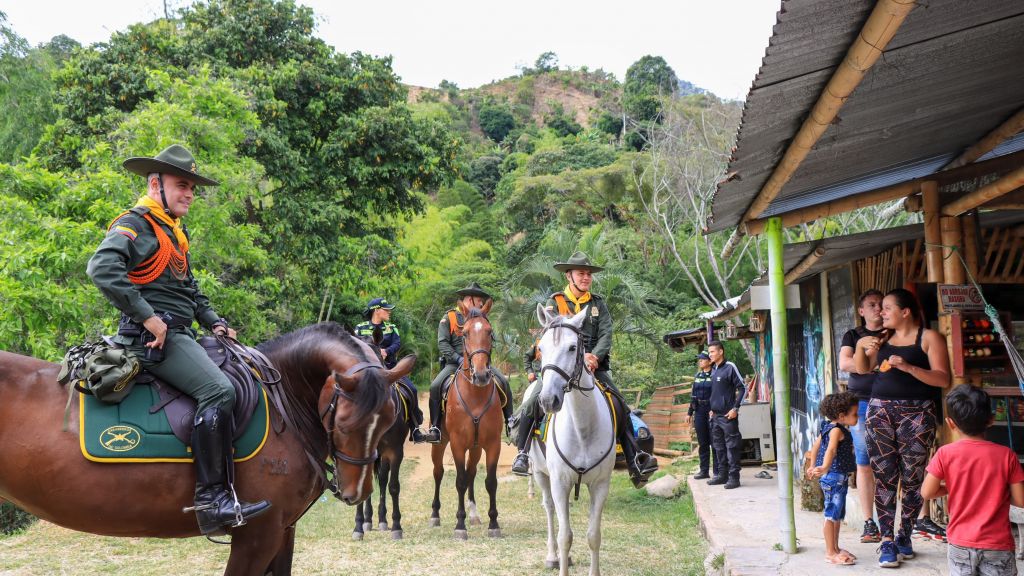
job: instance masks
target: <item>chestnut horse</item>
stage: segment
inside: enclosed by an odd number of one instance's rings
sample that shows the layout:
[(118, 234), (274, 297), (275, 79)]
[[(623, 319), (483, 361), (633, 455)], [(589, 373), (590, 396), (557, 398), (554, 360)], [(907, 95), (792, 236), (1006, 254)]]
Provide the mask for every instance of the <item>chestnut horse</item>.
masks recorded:
[[(396, 418), (396, 409), (387, 391), (391, 383), (411, 371), (415, 358), (404, 358), (392, 371), (381, 367), (371, 349), (335, 323), (322, 323), (282, 336), (258, 347), (282, 374), (271, 413), (272, 432), (257, 457), (237, 464), (235, 487), (241, 500), (269, 499), (273, 507), (244, 526), (231, 529), (231, 551), (224, 575), (290, 575), (296, 523), (328, 486), (326, 462), (329, 455), (335, 464), (335, 477), (329, 486), (338, 498), (350, 505), (358, 504), (372, 493), (372, 467), (379, 439)], [(102, 464), (85, 460), (79, 446), (77, 409), (73, 405), (67, 430), (62, 427), (67, 393), (57, 384), (58, 364), (0, 351), (0, 496), (42, 519), (75, 530), (104, 535), (169, 538), (191, 537), (200, 535), (195, 515), (181, 510), (192, 505), (196, 478), (192, 463)]]
[(490, 367), (490, 357), (492, 342), (492, 327), (486, 316), (493, 302), (489, 299), (482, 309), (473, 309), (468, 313), (463, 330), (464, 348), (462, 361), (448, 393), (441, 442), (432, 447), (433, 472), (435, 483), (435, 491), (430, 526), (440, 526), (440, 487), (443, 476), (443, 456), (446, 445), (450, 442), (456, 469), (456, 485), (459, 496), (459, 503), (454, 538), (467, 540), (466, 519), (466, 493), (468, 488), (471, 524), (481, 523), (477, 514), (473, 487), (482, 449), (486, 454), (486, 488), (490, 498), (488, 536), (500, 537), (501, 533), (497, 518), (496, 496), (497, 486), (497, 466), (500, 454), (503, 419), (499, 388)]

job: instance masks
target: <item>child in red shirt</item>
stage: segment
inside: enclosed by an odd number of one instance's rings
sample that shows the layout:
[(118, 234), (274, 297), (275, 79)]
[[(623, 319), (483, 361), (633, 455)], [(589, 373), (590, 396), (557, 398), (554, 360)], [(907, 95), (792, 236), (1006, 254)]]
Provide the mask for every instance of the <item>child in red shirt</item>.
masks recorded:
[(926, 500), (948, 495), (949, 524), (947, 528), (948, 544), (948, 562), (951, 576), (985, 575), (1013, 576), (1017, 574), (1014, 555), (1015, 545), (1009, 521), (1009, 505), (1024, 506), (1024, 473), (1014, 452), (1008, 448), (983, 439), (984, 431), (993, 421), (989, 396), (981, 389), (966, 384), (955, 387), (947, 396), (947, 423), (956, 435), (958, 440), (939, 449), (927, 467), (927, 474), (920, 493)]

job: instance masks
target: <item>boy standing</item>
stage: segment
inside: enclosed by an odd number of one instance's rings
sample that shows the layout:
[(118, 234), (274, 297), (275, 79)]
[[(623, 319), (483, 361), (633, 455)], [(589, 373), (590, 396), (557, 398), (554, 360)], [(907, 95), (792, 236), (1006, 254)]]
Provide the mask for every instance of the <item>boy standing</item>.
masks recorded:
[(845, 505), (848, 488), (849, 475), (856, 470), (853, 441), (849, 428), (857, 424), (859, 400), (855, 394), (848, 392), (829, 394), (822, 400), (820, 411), (827, 420), (822, 422), (821, 429), (812, 450), (815, 455), (815, 466), (807, 471), (810, 478), (818, 478), (824, 495), (824, 512), (825, 520), (823, 530), (826, 548), (825, 560), (829, 563), (839, 565), (853, 565), (857, 558), (848, 551), (839, 548), (838, 537), (842, 522), (845, 516)]
[(1024, 506), (1024, 475), (1015, 453), (1008, 448), (983, 439), (984, 431), (993, 421), (989, 396), (981, 389), (966, 384), (955, 387), (946, 397), (948, 416), (946, 421), (958, 439), (953, 443), (940, 447), (929, 464), (921, 492), (923, 498), (932, 499), (948, 495), (949, 523), (947, 527), (948, 547), (948, 563), (951, 576), (983, 575), (1012, 576), (1018, 574), (1014, 555), (1015, 545), (1009, 521), (1009, 505)]

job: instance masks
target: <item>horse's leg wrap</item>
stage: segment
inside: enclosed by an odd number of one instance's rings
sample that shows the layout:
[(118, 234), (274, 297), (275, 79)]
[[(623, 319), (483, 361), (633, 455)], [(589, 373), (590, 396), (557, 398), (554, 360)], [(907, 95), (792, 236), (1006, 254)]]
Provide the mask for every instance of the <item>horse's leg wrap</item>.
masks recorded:
[(231, 482), (233, 478), (232, 441), (232, 416), (219, 408), (212, 406), (197, 416), (192, 438), (192, 448), (196, 466), (197, 478), (194, 506), (182, 511), (195, 511), (200, 529), (203, 534), (219, 533), (224, 526), (239, 526), (245, 524), (246, 520), (264, 512), (271, 506), (268, 501), (260, 501), (252, 504), (239, 501)]

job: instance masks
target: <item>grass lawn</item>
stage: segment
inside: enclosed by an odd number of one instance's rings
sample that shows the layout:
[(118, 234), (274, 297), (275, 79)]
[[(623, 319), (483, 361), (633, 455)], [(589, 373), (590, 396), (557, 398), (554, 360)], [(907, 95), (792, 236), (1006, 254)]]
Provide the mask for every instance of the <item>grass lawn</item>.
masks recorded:
[[(429, 464), (407, 459), (403, 469), (403, 541), (391, 541), (389, 533), (370, 532), (361, 543), (351, 540), (355, 509), (322, 498), (299, 523), (293, 572), (298, 575), (387, 574), (433, 574), (472, 575), (551, 574), (544, 567), (546, 528), (538, 491), (536, 499), (528, 499), (526, 479), (503, 477), (498, 490), (499, 519), (504, 538), (486, 538), (486, 493), (481, 476), (477, 480), (478, 505), (485, 525), (469, 527), (469, 541), (452, 540), (455, 506), (454, 472), (447, 473), (442, 491), (442, 528), (427, 528), (433, 480), (421, 473), (415, 476), (426, 480), (408, 481), (415, 467)], [(0, 575), (40, 575), (73, 574), (77, 576), (105, 574), (164, 575), (221, 574), (229, 549), (198, 538), (175, 540), (100, 537), (71, 531), (40, 521), (21, 534), (0, 538)], [(644, 491), (633, 490), (624, 471), (616, 471), (604, 515), (601, 560), (603, 573), (638, 576), (702, 574), (707, 546), (699, 532), (690, 493), (669, 501), (648, 497)], [(582, 488), (579, 502), (572, 507), (574, 574), (586, 574), (590, 564), (586, 536), (587, 490)], [(677, 475), (692, 468), (693, 462), (678, 462), (664, 468)]]

